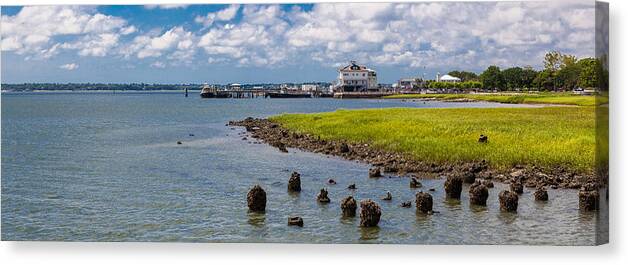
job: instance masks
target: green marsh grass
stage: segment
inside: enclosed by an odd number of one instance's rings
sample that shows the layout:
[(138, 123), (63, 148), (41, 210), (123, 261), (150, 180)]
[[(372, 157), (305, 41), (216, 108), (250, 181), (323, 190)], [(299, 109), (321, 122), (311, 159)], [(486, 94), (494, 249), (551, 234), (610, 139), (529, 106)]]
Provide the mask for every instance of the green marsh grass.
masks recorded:
[[(311, 114), (287, 114), (271, 117), (271, 120), (281, 123), (286, 128), (300, 132), (313, 134), (328, 140), (344, 140), (355, 143), (368, 143), (382, 149), (408, 154), (419, 160), (440, 163), (455, 163), (469, 161), (485, 160), (498, 169), (504, 169), (520, 164), (554, 167), (559, 166), (583, 173), (592, 173), (595, 163), (595, 107), (540, 107), (538, 108), (487, 108), (427, 109), (403, 108), (355, 110), (339, 110), (334, 112)], [(478, 143), (479, 134), (488, 135), (490, 141), (486, 144)]]
[[(517, 104), (549, 104), (566, 105), (589, 106), (596, 106), (596, 100), (595, 96), (581, 95), (575, 95), (568, 93), (554, 93), (524, 94), (504, 93), (502, 94), (404, 94), (392, 95), (383, 97), (389, 99), (410, 99), (433, 98), (444, 100), (469, 99), (483, 101)], [(601, 104), (600, 99), (599, 98), (597, 104)]]

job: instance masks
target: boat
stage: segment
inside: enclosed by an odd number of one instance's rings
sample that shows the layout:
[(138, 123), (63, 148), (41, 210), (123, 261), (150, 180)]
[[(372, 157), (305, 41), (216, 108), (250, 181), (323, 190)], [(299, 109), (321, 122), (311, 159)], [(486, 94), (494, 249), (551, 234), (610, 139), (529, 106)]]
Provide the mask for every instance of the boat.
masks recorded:
[(267, 92), (266, 95), (267, 96), (271, 98), (311, 98), (311, 94), (307, 92), (289, 91), (282, 91), (284, 90), (277, 92)]
[(204, 84), (201, 90), (200, 94), (201, 98), (228, 98), (232, 96), (228, 93), (229, 92), (219, 90), (214, 87), (207, 85), (209, 84)]

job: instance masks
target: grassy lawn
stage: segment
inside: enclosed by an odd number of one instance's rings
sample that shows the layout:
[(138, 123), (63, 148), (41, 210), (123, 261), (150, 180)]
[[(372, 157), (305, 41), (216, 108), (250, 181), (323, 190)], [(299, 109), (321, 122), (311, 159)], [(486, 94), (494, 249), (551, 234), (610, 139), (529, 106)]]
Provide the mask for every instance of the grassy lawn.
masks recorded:
[[(470, 99), (484, 101), (519, 104), (525, 103), (530, 104), (558, 104), (567, 105), (590, 106), (596, 106), (596, 96), (587, 96), (575, 95), (568, 93), (552, 93), (530, 94), (509, 94), (505, 93), (503, 94), (404, 94), (387, 96), (384, 98), (395, 99), (428, 98), (435, 98), (444, 100), (465, 99)], [(598, 97), (598, 104), (608, 103), (608, 98)]]
[[(287, 114), (271, 117), (271, 120), (281, 123), (286, 128), (300, 132), (313, 134), (329, 140), (345, 140), (355, 143), (369, 143), (380, 148), (409, 154), (421, 160), (440, 163), (447, 162), (452, 163), (486, 159), (492, 166), (503, 169), (519, 164), (532, 164), (544, 167), (563, 166), (582, 173), (592, 173), (595, 162), (595, 107), (543, 107), (541, 108), (502, 108), (478, 109), (470, 108), (448, 109), (426, 109), (404, 108), (358, 110), (339, 110), (334, 112), (311, 114)], [(489, 135), (489, 144), (481, 144), (477, 141), (480, 134)]]

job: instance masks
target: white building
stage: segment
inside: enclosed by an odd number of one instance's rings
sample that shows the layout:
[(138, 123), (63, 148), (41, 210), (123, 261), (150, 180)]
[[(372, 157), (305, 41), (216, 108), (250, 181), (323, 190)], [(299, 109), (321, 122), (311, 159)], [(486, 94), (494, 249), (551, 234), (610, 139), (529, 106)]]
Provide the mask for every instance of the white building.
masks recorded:
[(447, 82), (456, 83), (461, 82), (461, 79), (457, 77), (452, 76), (447, 74), (441, 76), (440, 74), (441, 73), (437, 74), (436, 79), (437, 82)]
[(228, 85), (228, 88), (231, 90), (241, 90), (242, 86), (241, 84), (237, 83), (232, 83)]
[(319, 86), (315, 84), (302, 84), (301, 86), (301, 90), (303, 91), (312, 92), (317, 91), (319, 90)]
[(338, 83), (337, 83), (335, 91), (340, 92), (356, 92), (379, 91), (379, 87), (377, 81), (377, 76), (375, 71), (366, 67), (367, 66), (358, 65), (355, 61), (351, 61), (349, 65), (346, 66), (339, 69)]
[(400, 78), (396, 84), (398, 89), (403, 90), (412, 90), (415, 88), (420, 86), (420, 79), (416, 78), (402, 78), (401, 80)]

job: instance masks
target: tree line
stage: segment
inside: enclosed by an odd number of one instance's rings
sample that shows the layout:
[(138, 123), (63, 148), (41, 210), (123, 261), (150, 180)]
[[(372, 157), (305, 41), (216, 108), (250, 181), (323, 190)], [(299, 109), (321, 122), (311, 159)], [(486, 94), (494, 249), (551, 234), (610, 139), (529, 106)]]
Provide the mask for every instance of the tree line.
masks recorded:
[[(133, 83), (124, 84), (116, 83), (22, 83), (20, 84), (2, 84), (1, 86), (2, 90), (13, 91), (31, 91), (35, 90), (58, 91), (64, 91), (68, 90), (73, 91), (100, 91), (104, 90), (137, 91), (148, 91), (171, 90), (200, 90), (203, 84), (163, 84)], [(272, 88), (277, 89), (280, 84), (264, 83), (258, 84), (243, 84), (242, 89), (250, 89), (256, 87)], [(305, 84), (314, 84), (323, 87), (331, 85), (327, 82), (310, 82)], [(226, 88), (228, 85), (220, 84), (213, 84), (220, 88)], [(300, 83), (288, 83), (289, 86), (295, 86), (300, 85)]]
[(190, 89), (199, 89), (200, 84), (159, 84), (137, 83), (122, 84), (110, 83), (24, 83), (20, 84), (2, 84), (2, 89), (12, 91), (23, 91), (44, 90), (48, 90), (52, 91), (57, 90), (86, 90), (90, 91), (107, 90), (129, 90), (144, 91), (167, 90), (183, 90), (187, 88)]
[[(596, 88), (605, 85), (608, 79), (608, 71), (604, 69), (599, 59), (593, 58), (585, 58), (579, 59), (572, 55), (564, 54), (557, 51), (553, 51), (546, 54), (544, 58), (544, 68), (538, 71), (529, 66), (523, 67), (511, 67), (503, 70), (494, 65), (490, 66), (479, 75), (472, 72), (462, 71), (452, 71), (447, 74), (460, 78), (462, 82), (458, 85), (452, 84), (437, 84), (443, 82), (433, 82), (427, 85), (431, 88), (463, 88), (480, 86), (485, 89), (504, 91), (523, 90), (561, 91), (572, 90), (578, 88)], [(480, 82), (472, 85), (468, 82)]]

